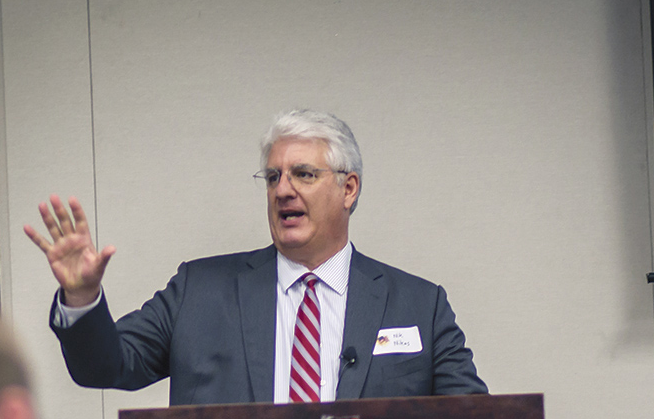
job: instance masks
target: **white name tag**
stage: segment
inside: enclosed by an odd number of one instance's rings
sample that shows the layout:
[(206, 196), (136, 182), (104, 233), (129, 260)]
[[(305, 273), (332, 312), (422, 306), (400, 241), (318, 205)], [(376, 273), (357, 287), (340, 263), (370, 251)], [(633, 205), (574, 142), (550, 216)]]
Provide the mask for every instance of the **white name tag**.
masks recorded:
[(413, 325), (412, 327), (396, 328), (383, 329), (379, 330), (375, 346), (373, 351), (373, 355), (393, 354), (402, 353), (416, 353), (422, 351), (423, 348), (418, 327)]

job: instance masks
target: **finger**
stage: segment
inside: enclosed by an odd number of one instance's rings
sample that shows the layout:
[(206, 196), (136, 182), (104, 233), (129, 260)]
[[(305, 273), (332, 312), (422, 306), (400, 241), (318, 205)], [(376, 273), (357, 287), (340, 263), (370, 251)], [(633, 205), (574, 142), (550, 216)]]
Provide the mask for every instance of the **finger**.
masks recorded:
[(58, 196), (53, 194), (50, 199), (52, 206), (57, 217), (62, 231), (64, 235), (74, 233), (75, 230), (72, 221), (68, 212), (62, 203)]
[(88, 222), (84, 211), (81, 205), (78, 200), (74, 197), (69, 197), (69, 203), (75, 222), (75, 228), (78, 233), (86, 234), (90, 232), (89, 231)]
[(50, 243), (46, 240), (34, 229), (28, 225), (24, 225), (24, 231), (31, 240), (46, 254), (50, 249), (52, 247)]
[(102, 277), (107, 266), (111, 258), (116, 251), (115, 247), (110, 245), (103, 248), (99, 255), (99, 262), (96, 268), (96, 272), (100, 278)]
[(100, 256), (101, 260), (100, 265), (103, 266), (103, 271), (110, 259), (116, 252), (116, 248), (114, 246), (110, 245), (102, 249), (101, 253), (100, 251)]
[(42, 218), (51, 236), (55, 242), (63, 236), (62, 232), (58, 223), (52, 215), (46, 203), (39, 203), (39, 210)]

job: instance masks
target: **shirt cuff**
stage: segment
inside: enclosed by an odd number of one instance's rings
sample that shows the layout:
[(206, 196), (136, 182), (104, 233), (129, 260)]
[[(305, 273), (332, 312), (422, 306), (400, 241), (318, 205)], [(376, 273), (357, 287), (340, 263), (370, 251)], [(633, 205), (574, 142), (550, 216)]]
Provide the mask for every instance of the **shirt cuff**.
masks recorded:
[(99, 304), (103, 294), (103, 289), (101, 288), (100, 292), (95, 301), (85, 306), (77, 307), (71, 307), (64, 305), (61, 301), (61, 287), (57, 293), (56, 297), (57, 305), (53, 322), (55, 326), (63, 328), (68, 328), (73, 326), (76, 321), (89, 312)]

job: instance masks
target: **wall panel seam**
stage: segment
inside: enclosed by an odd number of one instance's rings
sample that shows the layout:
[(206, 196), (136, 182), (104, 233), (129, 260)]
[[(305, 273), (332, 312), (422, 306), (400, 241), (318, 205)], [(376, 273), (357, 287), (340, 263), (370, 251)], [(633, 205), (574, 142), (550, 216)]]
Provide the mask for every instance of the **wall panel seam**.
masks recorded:
[(652, 155), (654, 151), (653, 125), (654, 123), (654, 67), (652, 61), (654, 53), (652, 49), (654, 45), (652, 37), (652, 11), (651, 5), (654, 0), (641, 0), (641, 37), (642, 41), (643, 75), (643, 82), (644, 90), (643, 94), (645, 115), (644, 118), (646, 133), (646, 164), (648, 188), (649, 220), (650, 254), (650, 269), (654, 272), (654, 247), (653, 216), (654, 218), (652, 199), (653, 199), (652, 188), (654, 184), (652, 177), (653, 173), (651, 165), (654, 159)]
[[(96, 152), (95, 132), (94, 103), (93, 68), (92, 40), (90, 4), (90, 0), (87, 0), (87, 28), (89, 75), (89, 92), (91, 135), (92, 163), (93, 188), (94, 210), (95, 240), (96, 249), (99, 249), (98, 206), (97, 181)], [(102, 419), (105, 419), (105, 390), (101, 390), (101, 415)]]
[(4, 54), (3, 42), (4, 43), (2, 19), (2, 5), (0, 1), (0, 110), (0, 122), (1, 126), (0, 135), (0, 195), (1, 199), (0, 218), (0, 311), (3, 321), (11, 324), (12, 298), (11, 251), (9, 200), (8, 167), (7, 144), (5, 93)]

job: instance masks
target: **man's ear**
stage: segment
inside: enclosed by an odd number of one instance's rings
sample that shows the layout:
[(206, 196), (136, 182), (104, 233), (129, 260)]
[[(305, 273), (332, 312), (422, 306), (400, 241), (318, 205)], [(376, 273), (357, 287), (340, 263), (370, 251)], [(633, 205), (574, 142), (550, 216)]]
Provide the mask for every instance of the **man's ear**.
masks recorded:
[(346, 174), (346, 178), (344, 183), (345, 199), (345, 209), (350, 210), (354, 204), (359, 194), (360, 188), (360, 180), (359, 175), (355, 172), (350, 172)]

